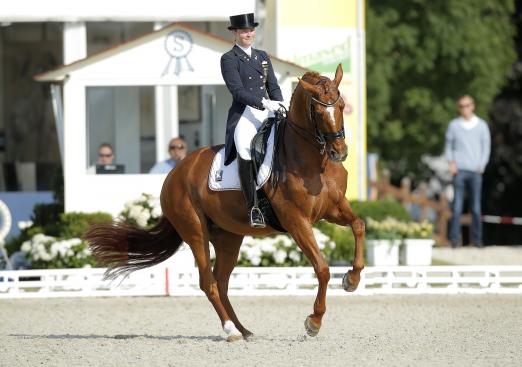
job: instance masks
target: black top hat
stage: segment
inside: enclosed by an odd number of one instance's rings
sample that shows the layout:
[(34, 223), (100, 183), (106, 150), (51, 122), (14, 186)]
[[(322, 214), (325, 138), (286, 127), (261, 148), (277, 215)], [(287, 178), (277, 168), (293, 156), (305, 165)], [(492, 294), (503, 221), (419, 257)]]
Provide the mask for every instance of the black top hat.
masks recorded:
[(258, 23), (254, 21), (254, 13), (249, 13), (247, 14), (243, 14), (230, 16), (230, 25), (228, 28), (229, 30), (240, 29), (250, 28), (254, 28), (258, 26)]

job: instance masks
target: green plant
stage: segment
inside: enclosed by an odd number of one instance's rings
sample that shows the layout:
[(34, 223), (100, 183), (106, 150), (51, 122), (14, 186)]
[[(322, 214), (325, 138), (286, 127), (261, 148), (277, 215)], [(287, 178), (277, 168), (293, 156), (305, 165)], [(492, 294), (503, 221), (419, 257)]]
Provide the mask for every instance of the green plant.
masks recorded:
[(89, 213), (73, 212), (69, 212), (60, 214), (59, 221), (60, 228), (58, 236), (64, 238), (81, 238), (88, 228), (90, 224), (108, 222), (112, 221), (112, 217), (110, 214), (102, 212)]
[(318, 229), (332, 240), (335, 244), (334, 248), (324, 250), (323, 252), (330, 263), (335, 262), (344, 262), (350, 264), (354, 256), (355, 250), (355, 241), (351, 227), (345, 227), (327, 222), (323, 220), (316, 223), (314, 227)]
[(354, 213), (366, 222), (368, 218), (371, 218), (379, 221), (388, 218), (394, 218), (403, 221), (411, 221), (412, 219), (410, 214), (404, 209), (400, 203), (392, 199), (380, 199), (382, 200), (368, 201), (352, 201), (350, 204)]

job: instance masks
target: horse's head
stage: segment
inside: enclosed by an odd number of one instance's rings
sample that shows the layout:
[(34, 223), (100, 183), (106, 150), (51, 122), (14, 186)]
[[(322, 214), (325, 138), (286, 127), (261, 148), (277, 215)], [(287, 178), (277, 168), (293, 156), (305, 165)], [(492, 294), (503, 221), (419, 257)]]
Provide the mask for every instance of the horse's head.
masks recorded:
[(306, 73), (298, 83), (311, 95), (308, 99), (309, 119), (314, 129), (314, 133), (319, 143), (325, 147), (330, 160), (337, 162), (344, 161), (347, 157), (348, 153), (348, 149), (344, 139), (345, 136), (344, 131), (343, 110), (345, 106), (338, 88), (344, 72), (340, 63), (336, 70), (334, 81), (328, 78), (315, 73)]

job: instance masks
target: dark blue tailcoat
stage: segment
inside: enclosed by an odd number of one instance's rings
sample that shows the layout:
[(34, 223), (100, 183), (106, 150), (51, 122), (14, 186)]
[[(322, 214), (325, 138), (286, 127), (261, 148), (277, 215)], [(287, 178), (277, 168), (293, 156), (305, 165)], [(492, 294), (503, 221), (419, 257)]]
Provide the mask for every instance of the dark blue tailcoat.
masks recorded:
[[(271, 62), (266, 52), (252, 48), (252, 54), (250, 57), (236, 45), (221, 57), (221, 70), (223, 78), (232, 95), (233, 99), (228, 115), (226, 131), (225, 152), (226, 156), (225, 163), (227, 165), (234, 160), (237, 154), (236, 148), (234, 142), (234, 132), (238, 122), (247, 105), (264, 111), (261, 98), (265, 97), (265, 86), (267, 90), (270, 100), (283, 101), (281, 90), (277, 82)], [(263, 69), (261, 63), (264, 60), (268, 62), (268, 70), (266, 87), (263, 83)]]

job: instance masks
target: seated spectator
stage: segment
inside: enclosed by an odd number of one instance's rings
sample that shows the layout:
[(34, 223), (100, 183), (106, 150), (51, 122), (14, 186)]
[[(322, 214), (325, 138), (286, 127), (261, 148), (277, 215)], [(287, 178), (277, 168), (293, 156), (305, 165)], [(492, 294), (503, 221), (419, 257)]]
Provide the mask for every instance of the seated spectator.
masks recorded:
[(99, 146), (98, 151), (98, 159), (97, 164), (102, 165), (108, 165), (113, 163), (114, 157), (113, 149), (111, 145), (107, 143), (103, 143)]
[(184, 139), (177, 137), (170, 140), (169, 144), (168, 149), (170, 155), (169, 159), (156, 163), (151, 169), (148, 173), (155, 174), (164, 174), (169, 172), (183, 159), (184, 159), (187, 153), (187, 145)]
[(124, 165), (114, 163), (114, 153), (113, 149), (111, 145), (107, 143), (102, 143), (98, 148), (98, 156), (96, 164), (88, 168), (87, 172), (90, 174), (97, 174), (124, 173)]

